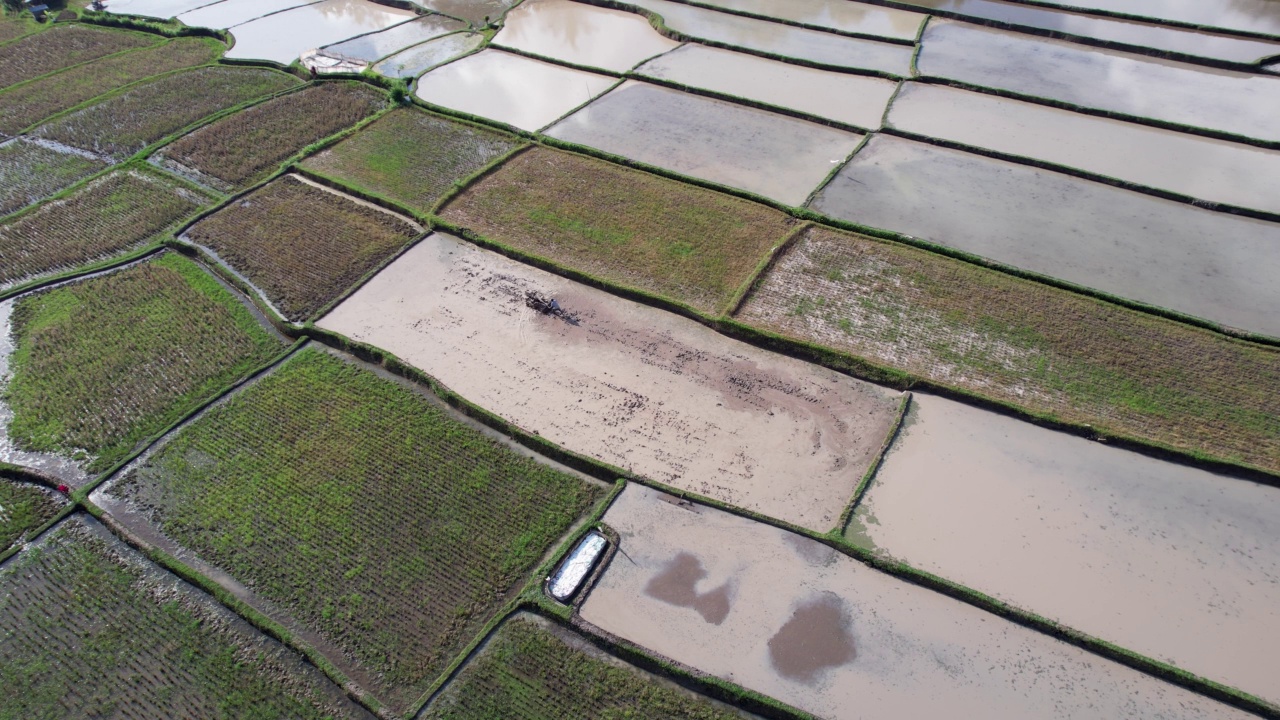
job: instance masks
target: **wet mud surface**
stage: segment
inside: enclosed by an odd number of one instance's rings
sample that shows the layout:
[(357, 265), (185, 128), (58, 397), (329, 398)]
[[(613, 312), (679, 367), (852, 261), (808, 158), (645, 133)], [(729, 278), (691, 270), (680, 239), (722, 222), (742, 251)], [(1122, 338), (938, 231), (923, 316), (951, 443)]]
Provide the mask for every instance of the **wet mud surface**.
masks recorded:
[(496, 44), (571, 63), (618, 72), (625, 72), (644, 60), (677, 47), (679, 43), (662, 36), (642, 17), (633, 13), (597, 7), (569, 0), (526, 0), (507, 15), (503, 28), (493, 40)]
[[(464, 398), (566, 448), (668, 484), (821, 531), (830, 530), (893, 423), (897, 393), (732, 341), (690, 320), (621, 299), (520, 264), (445, 235), (434, 234), (412, 248), (317, 323), (321, 327), (385, 349), (435, 377)], [(553, 299), (579, 319), (577, 326), (525, 306), (529, 290)]]
[(732, 602), (733, 580), (729, 580), (713, 589), (700, 592), (695, 587), (707, 574), (698, 557), (683, 551), (675, 556), (660, 573), (654, 576), (645, 586), (645, 595), (676, 606), (695, 609), (707, 622), (719, 626), (728, 615)]
[[(581, 609), (583, 620), (664, 656), (825, 718), (888, 718), (993, 717), (1024, 718), (1245, 718), (1243, 713), (928, 590), (890, 577), (846, 556), (798, 548), (819, 543), (782, 530), (696, 504), (684, 504), (651, 489), (631, 483), (603, 518), (620, 535), (619, 549)], [(674, 605), (644, 592), (651, 582), (666, 575), (683, 554), (695, 558), (701, 567), (695, 591), (704, 592), (732, 581), (736, 589), (729, 611), (720, 625), (707, 622), (697, 609)]]
[(1275, 35), (1280, 35), (1280, 6), (1273, 0), (1059, 0), (1050, 4), (1107, 11), (1157, 20), (1168, 20), (1191, 24)]

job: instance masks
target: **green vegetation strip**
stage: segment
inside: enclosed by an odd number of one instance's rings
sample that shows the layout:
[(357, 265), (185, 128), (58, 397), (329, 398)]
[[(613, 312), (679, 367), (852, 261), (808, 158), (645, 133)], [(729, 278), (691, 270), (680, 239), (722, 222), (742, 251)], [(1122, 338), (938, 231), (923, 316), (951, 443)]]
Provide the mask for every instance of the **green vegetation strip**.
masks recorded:
[(11, 378), (5, 391), (14, 415), (9, 431), (16, 445), (26, 450), (61, 453), (87, 460), (87, 469), (93, 473), (109, 467), (146, 439), (280, 350), (281, 342), (266, 331), (231, 292), (189, 260), (171, 253), (132, 267), (18, 298), (11, 323), (15, 347), (11, 360)]
[(36, 143), (18, 139), (0, 145), (0, 216), (7, 215), (44, 199), (105, 168), (107, 163), (99, 159), (50, 149)]
[(0, 553), (4, 551), (56, 516), (66, 504), (65, 500), (51, 489), (36, 484), (18, 481), (0, 477)]
[(262, 177), (277, 168), (281, 162), (305, 147), (356, 123), (386, 106), (386, 94), (368, 85), (350, 82), (324, 82), (268, 101), (220, 120), (180, 139), (163, 150), (164, 157), (215, 179), (221, 189), (230, 189)]
[(63, 522), (35, 547), (30, 547), (0, 569), (0, 675), (0, 720), (15, 720), (71, 717), (338, 718), (366, 717), (287, 650), (261, 636), (204, 598), (150, 567), (81, 515)]
[(150, 35), (97, 28), (80, 25), (66, 25), (31, 35), (16, 42), (0, 46), (0, 89), (81, 63), (94, 60), (116, 53), (155, 44), (160, 40)]
[(152, 519), (168, 536), (240, 580), (339, 647), (376, 680), (375, 693), (398, 708), (409, 704), (522, 584), (543, 553), (602, 493), (601, 489), (514, 453), (506, 446), (457, 421), (415, 391), (318, 350), (304, 350), (277, 369), (184, 429), (112, 490), (152, 512)]

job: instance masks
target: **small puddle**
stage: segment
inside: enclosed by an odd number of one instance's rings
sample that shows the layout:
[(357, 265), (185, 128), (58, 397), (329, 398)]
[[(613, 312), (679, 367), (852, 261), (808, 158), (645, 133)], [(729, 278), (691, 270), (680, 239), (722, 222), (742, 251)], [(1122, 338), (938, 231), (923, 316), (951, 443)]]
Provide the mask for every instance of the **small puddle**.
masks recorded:
[(804, 602), (794, 610), (791, 617), (768, 642), (771, 665), (784, 677), (808, 684), (814, 683), (825, 669), (845, 664), (853, 660), (855, 656), (854, 640), (850, 632), (850, 621), (844, 601), (836, 595), (828, 592)]
[(653, 598), (677, 606), (695, 609), (709, 624), (720, 625), (726, 618), (731, 608), (734, 584), (731, 579), (714, 589), (704, 593), (697, 592), (696, 585), (708, 575), (698, 557), (686, 552), (681, 552), (666, 564), (663, 570), (651, 578), (644, 590), (645, 594)]

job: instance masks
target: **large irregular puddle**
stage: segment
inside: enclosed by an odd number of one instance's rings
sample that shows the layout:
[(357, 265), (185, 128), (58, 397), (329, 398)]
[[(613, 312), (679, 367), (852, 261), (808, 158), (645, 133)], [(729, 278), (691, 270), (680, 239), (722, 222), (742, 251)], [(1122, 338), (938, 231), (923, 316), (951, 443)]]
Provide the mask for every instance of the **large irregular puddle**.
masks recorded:
[(742, 48), (768, 54), (794, 58), (832, 67), (871, 70), (899, 76), (910, 76), (910, 62), (914, 51), (912, 46), (850, 37), (715, 11), (668, 0), (625, 0), (629, 4), (660, 15), (668, 28), (693, 38)]
[(1215, 475), (1059, 433), (937, 397), (916, 394), (909, 419), (856, 514), (852, 534), (893, 557), (1148, 656), (1164, 659), (1195, 673), (1275, 702), (1280, 701), (1275, 675), (1280, 650), (1280, 489)]
[(1233, 327), (1280, 337), (1280, 284), (1274, 281), (1280, 274), (1280, 225), (1207, 210), (1061, 174), (885, 135), (876, 135), (813, 201), (814, 209), (837, 218), (908, 234), (1010, 265)]
[(964, 23), (934, 19), (926, 29), (918, 64), (921, 74), (1150, 119), (1203, 128), (1268, 141), (1280, 141), (1280, 77), (1223, 70), (1005, 32)]
[[(1245, 718), (1246, 714), (923, 588), (880, 573), (817, 542), (751, 520), (677, 499), (633, 483), (620, 495), (603, 519), (620, 534), (620, 547), (580, 611), (585, 621), (666, 657), (825, 718), (898, 718), (991, 717), (993, 707), (1008, 718)], [(712, 624), (698, 610), (655, 597), (645, 589), (683, 556), (694, 557), (701, 568), (695, 591), (702, 594), (730, 582), (736, 590), (723, 621)]]
[(784, 20), (843, 32), (914, 41), (925, 18), (924, 14), (842, 0), (700, 0), (701, 4), (746, 13)]
[(434, 67), (477, 49), (484, 42), (484, 35), (472, 32), (460, 32), (441, 37), (409, 48), (378, 63), (371, 69), (375, 72), (391, 78), (415, 78)]
[(1257, 63), (1263, 58), (1280, 53), (1280, 43), (1266, 41), (1096, 16), (999, 0), (901, 0), (924, 9), (950, 12), (970, 17), (989, 20), (1175, 53), (1247, 64)]
[(863, 136), (786, 116), (631, 80), (546, 131), (552, 137), (585, 145), (673, 171), (757, 193), (790, 205), (801, 205), (812, 190), (857, 147)]
[(495, 44), (567, 62), (622, 73), (644, 60), (677, 47), (679, 43), (657, 33), (647, 20), (633, 13), (602, 8), (568, 0), (527, 0), (507, 15), (502, 29), (494, 39)]
[(898, 84), (886, 79), (815, 69), (741, 53), (695, 44), (688, 44), (645, 63), (635, 70), (638, 75), (751, 100), (866, 129), (879, 129), (886, 108)]
[(429, 15), (409, 22), (400, 24), (386, 30), (357, 37), (325, 47), (325, 51), (347, 59), (356, 59), (371, 63), (422, 42), (466, 28), (466, 24), (459, 20), (438, 15)]
[(396, 9), (366, 0), (325, 0), (318, 3), (295, 8), (256, 19), (235, 27), (232, 31), (236, 43), (226, 54), (227, 58), (263, 59), (287, 65), (299, 57), (303, 51), (332, 44), (362, 34), (380, 31), (417, 17), (414, 11)]
[[(311, 4), (320, 0), (223, 0), (179, 15), (176, 18), (188, 26), (227, 29), (254, 19), (304, 5)], [(115, 8), (118, 4), (113, 2), (110, 7)]]
[(902, 130), (1008, 154), (1036, 159), (1218, 203), (1280, 214), (1280, 151), (1269, 150), (1040, 105), (942, 86), (908, 82), (894, 100), (887, 124)]
[[(435, 377), (466, 399), (558, 445), (668, 484), (820, 531), (831, 529), (893, 423), (897, 394), (815, 366), (735, 342), (693, 321), (629, 301), (523, 265), (448, 236), (436, 234), (417, 244), (317, 323), (321, 327), (385, 349)], [(529, 294), (556, 301), (563, 317), (531, 310)]]
[(1195, 25), (1274, 35), (1280, 35), (1280, 5), (1273, 0), (1047, 0), (1049, 4), (1119, 13), (1156, 20), (1168, 20)]
[(615, 78), (556, 65), (514, 54), (491, 49), (464, 58), (429, 72), (418, 81), (416, 95), (427, 102), (505, 123), (524, 130), (535, 131), (552, 123), (575, 108), (588, 102), (614, 85)]

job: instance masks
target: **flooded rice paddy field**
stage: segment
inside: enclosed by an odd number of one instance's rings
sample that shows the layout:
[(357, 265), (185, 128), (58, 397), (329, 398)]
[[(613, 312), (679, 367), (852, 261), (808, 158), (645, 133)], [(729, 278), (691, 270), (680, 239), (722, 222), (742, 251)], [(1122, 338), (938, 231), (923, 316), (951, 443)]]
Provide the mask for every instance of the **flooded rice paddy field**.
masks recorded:
[(448, 35), (408, 48), (385, 59), (373, 66), (373, 72), (392, 78), (404, 79), (415, 78), (436, 66), (478, 49), (484, 43), (484, 37), (479, 33), (461, 32)]
[(468, 21), (474, 27), (479, 28), (500, 21), (503, 16), (519, 0), (413, 0), (414, 4), (430, 10)]
[(1074, 718), (1117, 717), (1184, 718), (1244, 718), (1242, 713), (929, 590), (892, 578), (813, 540), (633, 484), (614, 502), (602, 520), (619, 534), (619, 549), (580, 610), (584, 621), (672, 660), (775, 698), (823, 718), (990, 716), (996, 707), (1001, 717)]
[(617, 72), (625, 72), (644, 60), (677, 47), (679, 43), (662, 36), (642, 17), (633, 13), (596, 7), (571, 0), (526, 0), (506, 16), (503, 28), (493, 40), (498, 45), (575, 64)]
[(1158, 20), (1274, 36), (1280, 36), (1280, 8), (1271, 0), (1053, 0), (1045, 4), (1059, 5)]
[(178, 15), (177, 19), (190, 27), (230, 28), (257, 18), (320, 1), (321, 0), (222, 0)]
[(916, 393), (907, 420), (855, 514), (848, 536), (865, 546), (1108, 641), (1275, 702), (1280, 699), (1273, 677), (1280, 631), (1280, 489), (1213, 474), (1060, 433), (935, 396)]
[(389, 29), (360, 36), (325, 47), (325, 51), (349, 59), (355, 59), (371, 63), (409, 47), (465, 28), (466, 24), (459, 20), (438, 15), (428, 15), (415, 20), (397, 25)]
[(162, 19), (174, 17), (214, 3), (219, 0), (113, 0), (110, 4), (110, 11), (114, 13), (158, 18)]
[[(413, 247), (316, 323), (321, 327), (385, 349), (427, 373), (472, 402), (552, 442), (649, 478), (822, 532), (831, 529), (884, 440), (896, 413), (897, 394), (830, 371), (727, 339), (697, 323), (523, 265), (438, 232)], [(542, 314), (527, 306), (528, 293), (557, 301), (566, 317)]]
[(810, 26), (853, 34), (866, 35), (909, 41), (914, 41), (925, 18), (924, 14), (842, 0), (701, 0), (701, 4), (717, 8), (770, 18), (785, 20)]
[(263, 59), (287, 65), (295, 60), (304, 51), (336, 43), (361, 34), (377, 32), (417, 17), (413, 11), (396, 9), (364, 0), (325, 0), (317, 3), (302, 6), (256, 19), (234, 27), (231, 31), (236, 43), (227, 53), (228, 58)]
[(672, 171), (753, 192), (792, 205), (800, 205), (814, 188), (857, 147), (863, 136), (786, 116), (636, 81), (630, 79), (600, 99), (548, 129), (547, 134), (558, 139), (581, 144)]

